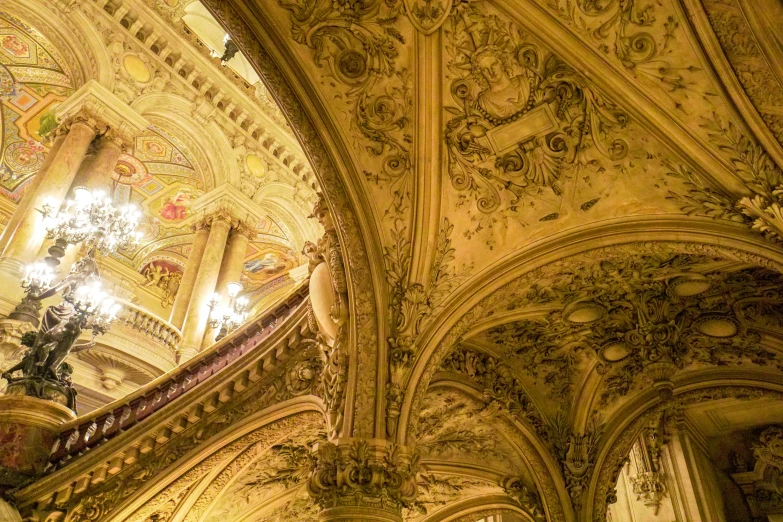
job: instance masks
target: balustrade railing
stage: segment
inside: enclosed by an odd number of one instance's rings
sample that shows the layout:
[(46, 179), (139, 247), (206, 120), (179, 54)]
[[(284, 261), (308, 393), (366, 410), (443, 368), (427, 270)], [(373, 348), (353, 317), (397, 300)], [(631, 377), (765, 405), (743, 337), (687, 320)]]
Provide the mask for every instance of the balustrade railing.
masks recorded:
[(50, 463), (56, 467), (64, 463), (74, 456), (94, 448), (133, 426), (206, 380), (229, 366), (231, 362), (253, 349), (273, 333), (286, 317), (290, 316), (308, 297), (308, 286), (304, 283), (283, 302), (272, 310), (251, 321), (203, 353), (129, 395), (65, 426), (55, 443), (50, 455)]
[(165, 346), (173, 352), (175, 352), (181, 340), (181, 334), (180, 330), (170, 323), (148, 312), (125, 300), (119, 299), (117, 300), (122, 306), (117, 318), (116, 325), (127, 327), (139, 332)]

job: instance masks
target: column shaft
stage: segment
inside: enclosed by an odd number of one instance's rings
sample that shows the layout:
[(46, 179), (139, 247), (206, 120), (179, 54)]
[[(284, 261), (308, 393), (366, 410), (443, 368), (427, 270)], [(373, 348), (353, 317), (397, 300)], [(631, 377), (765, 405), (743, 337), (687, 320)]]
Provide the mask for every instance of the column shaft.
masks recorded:
[[(216, 285), (215, 291), (219, 293), (225, 298), (227, 289), (227, 283), (235, 281), (239, 282), (243, 269), (244, 259), (249, 241), (249, 231), (242, 224), (240, 227), (232, 230), (221, 266)], [(201, 347), (202, 350), (213, 344), (217, 331), (206, 330)]]
[(222, 262), (231, 225), (228, 218), (218, 213), (213, 217), (209, 236), (197, 276), (195, 280), (188, 310), (183, 327), (183, 337), (180, 349), (183, 359), (189, 358), (198, 353), (205, 333), (209, 313), (208, 302), (215, 290)]
[[(88, 156), (84, 159), (73, 180), (70, 187), (70, 194), (77, 187), (85, 187), (91, 190), (98, 190), (103, 191), (105, 195), (111, 195), (112, 175), (122, 152), (121, 143), (117, 140), (104, 135), (99, 140), (97, 151), (92, 156)], [(62, 272), (67, 272), (79, 257), (82, 244), (70, 245), (61, 261)], [(47, 241), (40, 250), (38, 257), (45, 257), (51, 241)]]
[(72, 183), (71, 189), (78, 187), (85, 187), (91, 190), (102, 190), (107, 194), (110, 192), (112, 184), (112, 175), (117, 165), (119, 158), (122, 153), (122, 145), (120, 139), (105, 135), (100, 138), (97, 152), (88, 165), (86, 161), (81, 170), (80, 168)]
[(227, 283), (240, 280), (243, 269), (245, 257), (250, 238), (248, 230), (236, 229), (231, 233), (224, 258), (221, 267), (216, 287), (216, 292), (225, 293)]
[(43, 221), (36, 209), (40, 209), (47, 198), (51, 198), (59, 204), (66, 196), (73, 180), (92, 140), (96, 137), (96, 128), (83, 120), (77, 120), (72, 124), (67, 136), (48, 168), (40, 176), (40, 182), (35, 191), (29, 195), (29, 203), (26, 208), (21, 209), (24, 213), (21, 217), (12, 240), (7, 246), (4, 252), (4, 257), (14, 258), (22, 262), (32, 261), (42, 245), (44, 240)]
[(51, 148), (45, 159), (43, 164), (37, 173), (29, 183), (23, 196), (0, 237), (0, 255), (4, 251), (9, 243), (13, 240), (22, 217), (26, 215), (33, 195), (37, 190), (51, 165), (61, 149), (67, 135), (63, 130), (57, 133)]
[(209, 236), (210, 230), (206, 223), (201, 222), (197, 227), (191, 251), (173, 304), (170, 318), (170, 322), (176, 327), (181, 329), (184, 323), (196, 279)]

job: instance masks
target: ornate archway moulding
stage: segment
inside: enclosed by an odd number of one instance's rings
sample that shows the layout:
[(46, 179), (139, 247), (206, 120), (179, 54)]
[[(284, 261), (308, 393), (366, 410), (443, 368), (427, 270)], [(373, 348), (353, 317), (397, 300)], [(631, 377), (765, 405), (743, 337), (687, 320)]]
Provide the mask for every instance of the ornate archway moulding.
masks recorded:
[(72, 73), (75, 87), (79, 87), (91, 80), (96, 80), (104, 87), (111, 89), (114, 76), (109, 57), (102, 40), (95, 30), (94, 26), (82, 17), (71, 14), (56, 18), (56, 23), (52, 17), (52, 4), (35, 0), (31, 1), (7, 0), (3, 5), (3, 10), (18, 16), (38, 29), (66, 57)]
[(734, 195), (749, 195), (749, 191), (729, 161), (719, 155), (718, 150), (683, 124), (675, 113), (643, 91), (640, 85), (621, 69), (620, 65), (598, 51), (598, 49), (568, 27), (549, 10), (535, 2), (515, 2), (511, 0), (494, 0), (493, 4), (507, 14), (521, 26), (534, 31), (539, 39), (573, 66), (582, 71), (596, 71), (588, 77), (601, 91), (613, 94), (616, 102), (627, 110), (629, 114), (646, 130), (656, 136), (681, 158), (694, 162), (699, 174)]
[(297, 62), (281, 37), (263, 16), (256, 16), (248, 2), (205, 0), (204, 4), (227, 30), (264, 82), (290, 123), (312, 165), (336, 222), (348, 279), (351, 326), (346, 342), (349, 347), (349, 363), (344, 436), (369, 437), (382, 432), (382, 412), (383, 395), (374, 393), (379, 385), (378, 375), (379, 361), (386, 361), (385, 322), (378, 311), (387, 309), (384, 301), (385, 281), (378, 268), (383, 266), (379, 235), (372, 209), (353, 166), (340, 158), (350, 158), (349, 147), (342, 143), (312, 85), (298, 75), (294, 67)]
[[(176, 466), (157, 476), (143, 488), (123, 501), (123, 505), (112, 515), (112, 520), (126, 520), (160, 494), (165, 494), (165, 490), (191, 470), (205, 462), (211, 457), (258, 431), (281, 422), (311, 413), (323, 416), (323, 404), (316, 396), (308, 395), (288, 400), (268, 407), (249, 417), (238, 425), (228, 426), (221, 432), (200, 444), (200, 450), (182, 456), (177, 462)], [(216, 464), (212, 470), (203, 475), (208, 478), (199, 487), (188, 493), (187, 497), (196, 500), (220, 473), (224, 469), (228, 466), (235, 456)], [(188, 505), (187, 499), (183, 499), (177, 507)], [(280, 432), (278, 438), (285, 438), (288, 434)]]
[(447, 506), (425, 517), (419, 522), (455, 522), (460, 521), (465, 517), (476, 515), (470, 519), (466, 518), (463, 520), (475, 520), (480, 514), (484, 512), (504, 510), (512, 512), (521, 516), (525, 522), (533, 520), (509, 497), (504, 495), (489, 495), (476, 498), (467, 499)]
[(647, 216), (639, 218), (623, 218), (601, 222), (576, 229), (569, 230), (537, 242), (499, 261), (464, 283), (446, 302), (439, 317), (430, 322), (431, 326), (422, 333), (420, 348), (406, 387), (397, 435), (399, 444), (406, 444), (408, 423), (418, 409), (429, 382), (446, 352), (480, 321), (490, 315), (486, 313), (492, 306), (491, 297), (496, 291), (548, 264), (597, 249), (613, 249), (643, 244), (669, 245), (676, 250), (688, 250), (696, 253), (716, 255), (783, 273), (783, 253), (761, 237), (740, 225), (701, 218), (674, 216)]
[(778, 165), (783, 169), (783, 149), (765, 123), (740, 82), (724, 52), (700, 0), (683, 0), (683, 4), (687, 9), (696, 34), (710, 61), (719, 76), (728, 95), (736, 105), (738, 110), (751, 131)]
[[(488, 424), (493, 420), (502, 427), (498, 431), (515, 450), (533, 475), (534, 480), (542, 501), (544, 510), (549, 514), (549, 521), (574, 521), (574, 516), (570, 501), (569, 494), (561, 477), (559, 466), (545, 444), (531, 428), (503, 408), (496, 408), (489, 404), (486, 409)], [(466, 376), (448, 372), (441, 372), (437, 380), (433, 380), (428, 390), (443, 388), (455, 389), (482, 403), (486, 398), (479, 384)]]
[[(592, 475), (586, 497), (591, 500), (585, 503), (582, 519), (594, 522), (604, 522), (606, 515), (607, 499), (614, 487), (617, 471), (629, 452), (635, 440), (648, 421), (663, 411), (664, 405), (653, 389), (632, 400), (607, 420), (596, 457), (595, 471)], [(727, 398), (752, 399), (767, 396), (777, 397), (783, 399), (783, 385), (778, 374), (774, 375), (768, 372), (761, 372), (712, 369), (704, 372), (701, 376), (693, 375), (682, 380), (682, 384), (678, 386), (670, 405), (680, 407), (702, 402)]]

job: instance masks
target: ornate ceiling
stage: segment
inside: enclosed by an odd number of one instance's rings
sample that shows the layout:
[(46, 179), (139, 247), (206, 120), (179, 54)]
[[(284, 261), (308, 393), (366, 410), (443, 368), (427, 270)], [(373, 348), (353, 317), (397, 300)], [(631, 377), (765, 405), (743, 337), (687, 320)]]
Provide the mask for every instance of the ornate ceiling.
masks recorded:
[[(331, 273), (328, 316), (342, 320), (324, 359), (302, 352), (267, 387), (248, 392), (258, 403), (238, 411), (231, 391), (204, 434), (225, 437), (210, 444), (189, 432), (171, 444), (167, 483), (123, 478), (135, 494), (115, 520), (242, 520), (316, 520), (318, 510), (306, 493), (327, 506), (318, 467), (346, 447), (346, 461), (368, 466), (368, 439), (390, 445), (384, 464), (395, 473), (418, 466), (416, 502), (401, 492), (389, 501), (404, 508), (404, 520), (434, 522), (478, 510), (484, 500), (522, 520), (603, 520), (623, 463), (641, 432), (676, 410), (698, 425), (706, 404), (778, 399), (782, 360), (783, 184), (781, 40), (772, 30), (783, 15), (773, 0), (603, 0), (456, 0), (204, 1), (204, 5), (227, 31), (266, 86), (255, 91), (275, 98), (310, 160), (335, 224), (313, 250)], [(159, 126), (127, 157), (151, 174), (127, 192), (147, 209), (160, 246), (135, 259), (137, 268), (156, 260), (180, 263), (188, 249), (175, 238), (189, 222), (188, 203), (211, 183), (193, 147)], [(300, 260), (285, 221), (269, 215), (248, 252), (245, 277), (259, 288)], [(244, 139), (233, 148), (243, 194), (262, 203), (269, 185), (291, 177), (284, 169), (270, 178), (272, 160)], [(737, 415), (723, 434), (705, 431), (706, 445), (717, 455), (721, 437), (741, 430), (752, 439), (765, 420)], [(175, 21), (189, 10), (183, 2), (147, 2)], [(262, 418), (272, 418), (265, 427), (232, 435), (244, 414)], [(299, 399), (316, 403), (282, 418), (274, 403), (297, 404)], [(417, 448), (413, 464), (397, 457), (399, 448)], [(87, 510), (93, 500), (75, 497), (68, 505)], [(138, 467), (159, 472), (151, 458)], [(167, 160), (149, 159), (151, 146)], [(150, 182), (161, 186), (142, 196)]]
[(63, 57), (44, 35), (23, 21), (5, 13), (0, 13), (0, 100), (2, 104), (0, 144), (0, 190), (5, 197), (16, 203), (22, 195), (26, 184), (40, 167), (48, 149), (39, 133), (43, 127), (45, 131), (51, 130), (52, 120), (51, 109), (74, 90), (73, 78)]
[[(236, 181), (237, 188), (261, 205), (261, 218), (247, 251), (243, 281), (252, 304), (288, 281), (287, 272), (302, 263), (300, 252), (304, 241), (314, 230), (304, 217), (312, 204), (312, 189), (308, 186), (287, 188), (298, 181), (281, 171), (277, 158), (258, 145), (236, 148), (216, 142), (214, 131), (196, 132), (193, 117), (174, 119), (175, 102), (168, 111), (165, 101), (150, 107), (140, 106), (152, 123), (121, 156), (113, 181), (114, 199), (135, 204), (143, 211), (142, 242), (134, 251), (118, 253), (117, 260), (146, 277), (145, 286), (159, 295), (164, 309), (172, 303), (178, 280), (174, 275), (182, 273), (193, 239), (192, 226), (200, 214), (191, 207), (197, 199), (227, 180), (226, 161), (235, 161), (243, 179)], [(0, 20), (0, 74), (2, 78), (2, 133), (0, 137), (1, 165), (0, 190), (5, 197), (2, 207), (6, 220), (23, 193), (26, 183), (42, 164), (50, 142), (41, 136), (56, 124), (51, 111), (78, 86), (63, 57), (65, 53), (56, 45), (36, 28), (6, 12)], [(159, 64), (147, 53), (137, 51), (122, 43), (116, 28), (102, 28), (99, 23), (96, 29), (105, 31), (108, 49), (115, 57), (113, 65), (117, 83), (115, 90), (124, 97), (137, 101), (139, 93), (153, 93), (165, 86), (165, 75)], [(280, 211), (279, 203), (271, 202), (278, 198), (282, 187), (282, 194), (295, 194), (302, 209)], [(268, 101), (261, 104), (276, 121), (284, 122), (278, 109)]]

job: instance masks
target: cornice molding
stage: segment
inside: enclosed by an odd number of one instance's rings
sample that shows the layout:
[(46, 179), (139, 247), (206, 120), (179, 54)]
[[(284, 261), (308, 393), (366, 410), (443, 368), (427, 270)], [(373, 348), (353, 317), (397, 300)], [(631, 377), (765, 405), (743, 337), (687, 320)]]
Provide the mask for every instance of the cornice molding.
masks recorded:
[(55, 115), (59, 121), (64, 121), (83, 113), (88, 114), (102, 124), (106, 125), (113, 131), (121, 136), (124, 141), (130, 142), (134, 136), (149, 126), (149, 122), (111, 92), (94, 80), (90, 80), (56, 108)]

